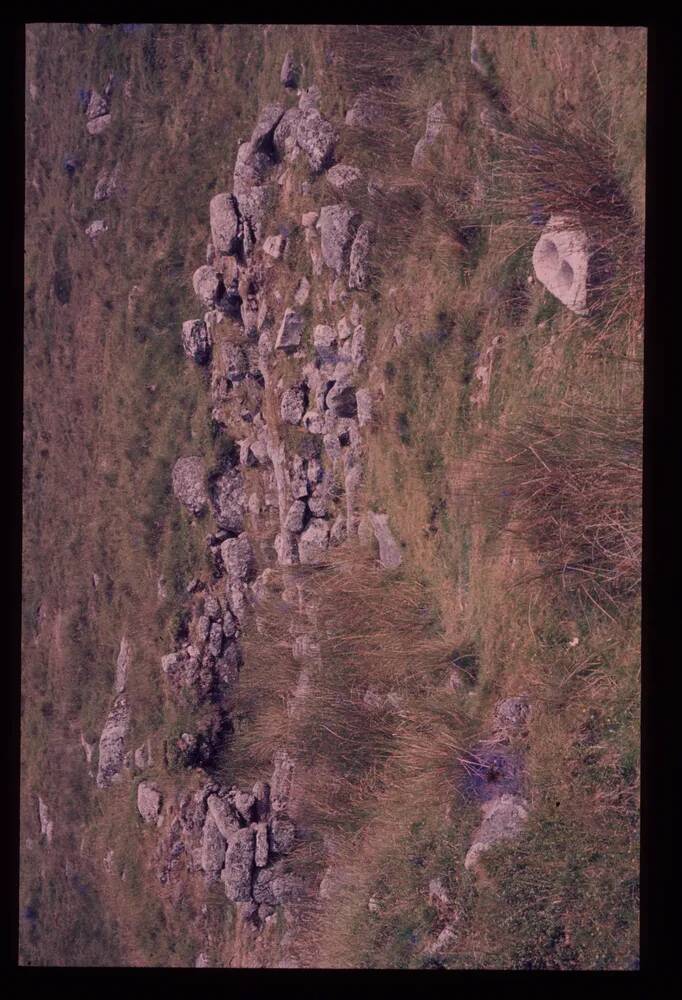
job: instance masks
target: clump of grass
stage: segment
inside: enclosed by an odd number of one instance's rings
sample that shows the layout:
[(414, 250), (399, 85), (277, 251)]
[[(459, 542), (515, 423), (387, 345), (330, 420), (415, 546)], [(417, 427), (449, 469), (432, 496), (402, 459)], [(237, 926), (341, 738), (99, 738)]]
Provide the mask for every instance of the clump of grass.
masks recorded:
[(573, 582), (589, 593), (604, 595), (612, 610), (638, 590), (641, 570), (641, 496), (642, 462), (641, 420), (638, 410), (611, 412), (600, 408), (583, 406), (580, 411), (565, 406), (557, 418), (543, 414), (498, 432), (482, 448), (482, 467), (477, 487), (482, 509), (507, 531), (522, 538), (539, 558), (541, 575), (559, 575), (567, 587)]
[(585, 228), (593, 257), (589, 279), (593, 300), (601, 317), (605, 332), (625, 318), (641, 325), (643, 314), (643, 234), (638, 231), (631, 209), (618, 181), (613, 149), (606, 134), (588, 121), (574, 122), (569, 129), (555, 119), (546, 119), (536, 115), (525, 114), (498, 133), (493, 173), (495, 190), (490, 195), (489, 204), (493, 213), (532, 236), (534, 226), (543, 225), (552, 215), (561, 216)]

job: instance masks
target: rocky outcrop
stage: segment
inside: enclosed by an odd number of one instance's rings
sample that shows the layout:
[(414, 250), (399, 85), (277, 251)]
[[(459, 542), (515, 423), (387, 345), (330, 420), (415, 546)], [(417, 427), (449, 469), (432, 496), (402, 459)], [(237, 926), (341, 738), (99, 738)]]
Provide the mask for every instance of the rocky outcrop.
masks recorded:
[(300, 69), (294, 57), (293, 52), (288, 51), (284, 58), (280, 74), (280, 81), (283, 86), (289, 88), (295, 88), (298, 84)]
[(351, 246), (355, 235), (360, 215), (348, 205), (338, 204), (321, 207), (317, 227), (320, 231), (322, 256), (325, 264), (339, 276), (345, 271), (348, 266)]
[(316, 173), (320, 173), (332, 163), (336, 141), (336, 134), (331, 124), (320, 113), (315, 107), (310, 107), (302, 113), (298, 123), (296, 133), (296, 140), (297, 144), (307, 156), (311, 169)]
[(143, 780), (137, 787), (137, 805), (138, 811), (144, 822), (150, 824), (158, 822), (160, 817), (162, 802), (161, 792), (152, 784)]
[(224, 884), (227, 898), (234, 902), (251, 900), (251, 889), (252, 875), (255, 864), (255, 835), (253, 829), (248, 827), (239, 830), (229, 836), (225, 856), (224, 867), (221, 877)]
[(130, 644), (124, 635), (121, 639), (120, 647), (116, 663), (115, 684), (114, 686), (115, 694), (122, 694), (126, 686), (129, 667), (131, 662), (132, 650)]
[(282, 320), (275, 344), (275, 348), (285, 350), (296, 348), (300, 345), (304, 326), (304, 321), (301, 315), (293, 309), (287, 309)]
[(182, 328), (182, 342), (185, 355), (199, 365), (206, 365), (211, 359), (212, 337), (203, 319), (184, 321)]
[(99, 744), (99, 757), (96, 783), (98, 788), (104, 789), (119, 781), (124, 766), (125, 750), (125, 742), (129, 731), (130, 717), (129, 705), (125, 694), (121, 694), (117, 697), (104, 725)]
[(326, 176), (327, 181), (338, 191), (342, 194), (346, 194), (357, 187), (362, 177), (361, 171), (357, 168), (353, 166), (345, 164), (337, 164), (329, 169)]
[(205, 478), (206, 472), (203, 461), (198, 455), (177, 459), (172, 472), (172, 485), (175, 496), (194, 516), (200, 515), (208, 505), (208, 497)]

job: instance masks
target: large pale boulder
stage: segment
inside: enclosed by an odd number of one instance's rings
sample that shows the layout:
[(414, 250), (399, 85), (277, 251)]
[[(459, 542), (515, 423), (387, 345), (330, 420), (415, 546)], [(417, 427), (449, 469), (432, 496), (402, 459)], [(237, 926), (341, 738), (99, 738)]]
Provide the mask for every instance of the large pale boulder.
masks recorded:
[(348, 205), (338, 204), (325, 206), (321, 208), (317, 226), (320, 232), (322, 257), (326, 265), (338, 275), (348, 266), (351, 246), (356, 233), (357, 226), (359, 219), (359, 214)]
[(549, 220), (533, 252), (533, 265), (536, 277), (550, 292), (572, 311), (580, 315), (587, 315), (587, 286), (589, 259), (588, 241), (585, 232), (565, 217), (553, 214)]
[(196, 455), (177, 459), (172, 474), (172, 483), (173, 491), (177, 499), (195, 516), (199, 515), (208, 503), (208, 496), (205, 483), (205, 467), (202, 459)]
[(338, 164), (330, 168), (326, 176), (329, 183), (338, 191), (345, 194), (358, 184), (362, 176), (361, 171), (357, 168), (351, 165), (343, 164)]
[(207, 309), (213, 309), (223, 283), (220, 275), (216, 272), (215, 268), (209, 265), (203, 265), (195, 271), (192, 280), (195, 293)]

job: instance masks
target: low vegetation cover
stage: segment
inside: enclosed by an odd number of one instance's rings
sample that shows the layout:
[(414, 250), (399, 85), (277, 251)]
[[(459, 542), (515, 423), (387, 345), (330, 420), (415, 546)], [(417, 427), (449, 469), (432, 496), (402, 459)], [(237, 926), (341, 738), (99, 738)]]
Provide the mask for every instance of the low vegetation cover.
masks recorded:
[[(417, 26), (38, 24), (27, 27), (25, 357), (20, 962), (38, 965), (290, 965), (330, 968), (628, 969), (638, 966), (639, 646), (641, 537), (645, 31), (632, 28)], [(335, 161), (357, 167), (364, 179), (339, 193), (328, 170), (312, 170), (303, 154), (286, 160), (263, 232), (286, 239), (283, 261), (266, 261), (275, 338), (285, 306), (301, 295), (301, 353), (283, 351), (250, 382), (234, 349), (249, 346), (244, 330), (223, 321), (213, 332), (213, 358), (228, 359), (225, 398), (239, 399), (238, 431), (224, 418), (216, 371), (188, 361), (181, 324), (201, 314), (191, 275), (206, 258), (209, 201), (232, 186), (236, 154), (266, 107), (298, 93), (282, 80), (290, 52), (299, 90), (337, 130)], [(281, 394), (301, 387), (301, 411), (314, 408), (310, 366), (350, 312), (328, 267), (317, 267), (304, 214), (341, 201), (366, 224), (371, 248), (366, 285), (351, 293), (361, 310), (363, 338), (347, 338), (372, 400), (371, 417), (361, 422), (364, 474), (337, 536), (309, 561), (284, 559), (279, 447), (309, 471), (322, 460), (304, 420), (286, 415)], [(237, 805), (277, 859), (273, 876), (305, 887), (293, 901), (279, 899), (258, 861), (261, 897), (234, 899), (208, 872), (210, 847), (205, 833), (185, 874), (173, 875), (173, 824), (188, 824), (194, 796), (270, 782), (289, 758), (297, 769), (286, 811)], [(198, 621), (210, 632), (209, 595), (230, 596), (222, 577), (243, 533), (220, 528), (219, 489), (236, 468), (243, 471), (250, 517), (249, 579), (259, 597), (239, 620), (239, 681), (222, 702), (169, 696), (160, 658), (197, 644)], [(591, 258), (588, 311), (572, 311), (537, 278), (533, 249), (553, 216), (587, 233)], [(127, 779), (100, 789), (101, 736), (120, 669), (124, 634), (134, 649), (122, 690), (131, 714), (125, 748), (147, 748)], [(201, 455), (207, 501), (196, 515), (173, 494), (175, 462)], [(351, 491), (335, 464), (326, 495), (308, 489), (297, 545), (320, 520), (312, 498), (331, 507)], [(111, 122), (100, 135), (85, 130), (86, 94), (113, 79)], [(339, 393), (338, 453), (354, 448), (362, 397)], [(161, 788), (165, 812), (147, 823), (140, 809), (140, 787)], [(117, 190), (100, 205), (92, 191), (118, 165)], [(276, 820), (296, 819), (290, 845), (277, 847)], [(189, 735), (219, 732), (205, 760)], [(109, 226), (95, 241), (83, 234), (96, 215)], [(262, 452), (251, 431), (266, 427)], [(241, 302), (256, 297), (242, 280)]]

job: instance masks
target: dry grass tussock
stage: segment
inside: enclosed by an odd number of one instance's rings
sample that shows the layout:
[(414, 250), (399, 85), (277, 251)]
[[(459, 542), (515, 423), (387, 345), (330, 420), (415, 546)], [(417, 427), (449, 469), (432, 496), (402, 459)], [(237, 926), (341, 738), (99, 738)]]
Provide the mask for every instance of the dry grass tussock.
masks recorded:
[(492, 433), (481, 446), (479, 472), (474, 490), (481, 512), (499, 527), (520, 537), (539, 557), (541, 576), (560, 576), (565, 586), (576, 585), (598, 600), (606, 600), (610, 614), (639, 589), (641, 569), (641, 503), (642, 459), (641, 416), (637, 408), (627, 411), (582, 406), (578, 412), (566, 404), (558, 412), (539, 411), (525, 421)]

